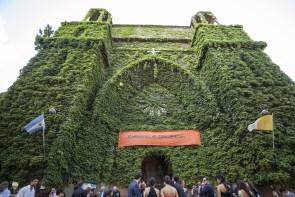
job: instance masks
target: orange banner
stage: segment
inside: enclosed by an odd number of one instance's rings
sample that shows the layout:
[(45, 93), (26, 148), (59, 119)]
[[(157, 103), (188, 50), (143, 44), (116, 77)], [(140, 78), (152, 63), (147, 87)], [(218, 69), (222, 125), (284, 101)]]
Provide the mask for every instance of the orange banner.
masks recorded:
[(120, 147), (133, 146), (174, 146), (197, 145), (201, 145), (200, 132), (197, 130), (159, 130), (157, 131), (120, 131), (119, 136), (118, 146)]

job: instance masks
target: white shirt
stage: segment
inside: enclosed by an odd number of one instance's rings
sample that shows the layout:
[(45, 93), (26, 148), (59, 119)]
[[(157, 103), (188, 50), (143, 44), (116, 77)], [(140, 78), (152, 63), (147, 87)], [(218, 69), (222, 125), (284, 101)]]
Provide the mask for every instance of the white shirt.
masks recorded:
[(5, 190), (0, 193), (0, 197), (10, 197), (11, 194), (10, 189), (9, 191), (7, 187)]
[(20, 189), (17, 195), (17, 197), (34, 197), (35, 195), (35, 191), (34, 186), (31, 191), (31, 186), (29, 185), (26, 186)]

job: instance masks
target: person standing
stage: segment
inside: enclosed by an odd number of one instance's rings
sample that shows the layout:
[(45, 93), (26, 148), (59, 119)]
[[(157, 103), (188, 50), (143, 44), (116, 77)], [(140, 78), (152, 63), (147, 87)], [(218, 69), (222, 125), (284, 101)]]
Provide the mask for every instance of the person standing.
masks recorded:
[(214, 197), (214, 190), (212, 186), (209, 182), (207, 177), (203, 177), (202, 182), (200, 189), (199, 195), (202, 197)]
[(251, 196), (247, 188), (246, 184), (242, 181), (241, 180), (238, 184), (238, 197), (249, 197)]
[(271, 188), (273, 197), (279, 197), (279, 195), (277, 191), (275, 186), (271, 185), (270, 188)]
[(134, 178), (130, 183), (128, 187), (128, 197), (141, 197), (141, 192), (139, 188), (139, 183), (142, 177), (142, 175), (143, 174), (139, 173), (135, 175)]
[(107, 195), (106, 188), (103, 184), (100, 189), (99, 197), (107, 197)]
[(7, 181), (3, 181), (0, 185), (0, 197), (10, 197), (11, 192), (10, 191), (8, 188), (9, 184), (9, 182)]
[(160, 193), (161, 197), (179, 197), (176, 188), (174, 188), (171, 184), (171, 180), (169, 176), (165, 176), (164, 179), (164, 185), (166, 185), (162, 188)]
[(36, 187), (38, 183), (38, 179), (36, 178), (32, 178), (29, 185), (26, 186), (20, 189), (17, 195), (17, 197), (34, 197), (35, 195), (35, 187)]
[(283, 197), (295, 197), (295, 193), (289, 191), (284, 188), (281, 188), (280, 191)]
[(217, 187), (217, 197), (230, 197), (231, 195), (231, 187), (226, 181), (224, 176), (222, 175), (217, 175), (216, 178), (218, 184)]
[(156, 181), (154, 177), (151, 177), (149, 180), (148, 184), (148, 188), (147, 186), (144, 191), (144, 195), (142, 196), (147, 197), (160, 197), (160, 191), (156, 188), (155, 187)]
[(174, 186), (176, 189), (178, 193), (178, 196), (181, 197), (186, 197), (186, 195), (184, 191), (184, 186), (181, 182), (178, 176), (176, 176), (172, 179), (174, 179), (174, 184), (171, 186)]
[(56, 197), (65, 197), (65, 192), (63, 190), (59, 189), (56, 191)]
[(193, 187), (191, 191), (191, 196), (194, 197), (199, 197), (199, 187), (200, 183), (196, 185), (193, 185)]
[(46, 187), (43, 185), (41, 185), (39, 191), (36, 192), (35, 197), (48, 197), (49, 195), (47, 191), (46, 192)]
[(116, 186), (113, 186), (111, 194), (111, 197), (121, 197), (120, 192)]
[(80, 180), (74, 189), (74, 193), (73, 191), (72, 197), (87, 197), (87, 191), (83, 189), (84, 180), (83, 182), (83, 180)]
[(54, 188), (52, 188), (50, 194), (49, 192), (49, 197), (56, 197), (56, 189)]

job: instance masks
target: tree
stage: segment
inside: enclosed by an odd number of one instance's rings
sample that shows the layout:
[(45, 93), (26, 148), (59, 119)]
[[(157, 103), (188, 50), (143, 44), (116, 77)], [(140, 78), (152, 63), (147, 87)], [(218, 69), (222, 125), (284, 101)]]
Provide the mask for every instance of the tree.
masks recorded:
[(48, 24), (47, 24), (44, 29), (43, 32), (43, 37), (51, 37), (53, 35), (54, 31), (50, 25)]
[(35, 50), (39, 50), (41, 47), (42, 42), (42, 38), (47, 38), (52, 37), (52, 36), (54, 32), (55, 31), (51, 28), (53, 27), (51, 26), (48, 24), (47, 24), (42, 32), (42, 29), (39, 29), (39, 33), (36, 35), (34, 45), (35, 43)]

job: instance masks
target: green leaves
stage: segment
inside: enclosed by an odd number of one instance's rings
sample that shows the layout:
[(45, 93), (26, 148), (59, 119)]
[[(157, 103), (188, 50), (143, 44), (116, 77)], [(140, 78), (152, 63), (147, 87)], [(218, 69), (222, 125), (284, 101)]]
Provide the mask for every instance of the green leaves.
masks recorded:
[[(169, 168), (191, 185), (202, 176), (213, 176), (223, 171), (229, 180), (247, 179), (259, 184), (294, 184), (295, 164), (294, 148), (295, 130), (295, 87), (293, 82), (275, 66), (262, 51), (266, 43), (252, 41), (240, 26), (229, 26), (201, 24), (196, 27), (194, 38), (189, 49), (191, 29), (181, 27), (177, 28), (153, 26), (110, 26), (111, 20), (109, 13), (104, 10), (93, 9), (82, 22), (64, 22), (52, 38), (52, 31), (49, 27), (36, 38), (36, 46), (39, 50), (38, 54), (23, 68), (17, 82), (5, 93), (0, 94), (0, 157), (1, 167), (0, 176), (22, 182), (33, 173), (43, 178), (51, 185), (61, 185), (71, 183), (80, 178), (126, 186), (135, 172), (142, 168), (142, 162), (145, 157), (156, 153), (162, 155), (169, 164)], [(202, 146), (176, 147), (139, 147), (117, 148), (118, 131), (134, 129), (156, 130), (161, 129), (192, 129), (200, 129), (202, 138)], [(246, 126), (253, 122), (262, 109), (267, 109), (274, 113), (275, 125), (275, 152), (272, 151), (272, 135), (268, 133), (249, 133)], [(42, 155), (42, 134), (37, 134), (28, 136), (20, 130), (31, 119), (41, 112), (45, 112), (46, 122), (46, 159)], [(153, 56), (146, 52), (151, 48), (157, 49), (161, 52)], [(54, 115), (46, 112), (53, 106), (58, 112)], [(154, 38), (140, 37), (147, 34)], [(111, 30), (115, 38), (111, 38)]]

